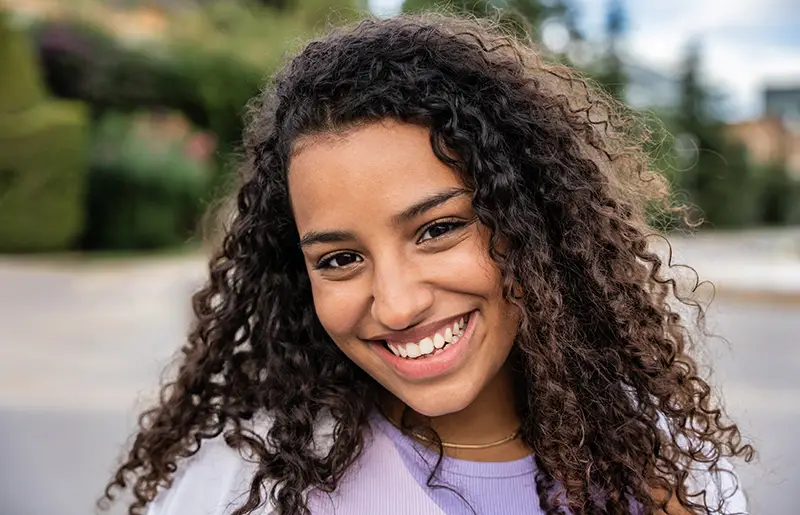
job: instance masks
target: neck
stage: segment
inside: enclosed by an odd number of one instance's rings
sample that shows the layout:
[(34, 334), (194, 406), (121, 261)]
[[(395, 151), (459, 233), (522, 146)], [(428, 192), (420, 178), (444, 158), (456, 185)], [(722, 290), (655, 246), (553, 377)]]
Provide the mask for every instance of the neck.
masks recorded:
[[(521, 421), (517, 412), (513, 376), (507, 365), (495, 377), (469, 406), (459, 411), (435, 417), (427, 417), (407, 408), (403, 402), (389, 394), (382, 403), (384, 413), (396, 422), (400, 422), (405, 411), (405, 421), (412, 425), (429, 425), (438, 435), (443, 442), (459, 444), (482, 444), (498, 441), (514, 433), (520, 426)], [(444, 451), (447, 456), (474, 461), (510, 461), (529, 455), (530, 451), (520, 438), (501, 445), (484, 449), (459, 449), (445, 448)]]

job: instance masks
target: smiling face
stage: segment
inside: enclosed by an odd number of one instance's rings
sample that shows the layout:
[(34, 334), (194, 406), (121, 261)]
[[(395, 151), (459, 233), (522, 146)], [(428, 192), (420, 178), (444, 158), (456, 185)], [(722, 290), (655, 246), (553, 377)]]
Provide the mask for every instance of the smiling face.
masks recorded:
[(436, 158), (429, 143), (429, 132), (425, 128), (386, 121), (353, 130), (345, 136), (308, 137), (299, 142), (289, 166), (289, 191), (319, 319), (334, 342), (351, 360), (412, 409), (430, 417), (457, 412), (469, 406), (498, 373), (508, 356), (518, 327), (516, 310), (502, 298), (500, 272), (488, 255), (489, 231), (475, 219), (469, 191), (456, 173)]

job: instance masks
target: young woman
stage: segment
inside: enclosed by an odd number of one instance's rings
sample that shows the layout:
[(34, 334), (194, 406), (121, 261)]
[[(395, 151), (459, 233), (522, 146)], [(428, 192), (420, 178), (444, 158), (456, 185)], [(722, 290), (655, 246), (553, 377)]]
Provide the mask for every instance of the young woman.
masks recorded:
[(245, 175), (237, 196), (235, 216), (210, 266), (209, 282), (194, 298), (196, 321), (175, 380), (164, 387), (159, 405), (144, 414), (132, 448), (105, 492), (131, 487), (135, 499), (129, 512), (157, 515), (289, 514), (516, 514), (743, 513), (743, 496), (727, 458), (753, 456), (735, 425), (726, 419), (687, 351), (695, 330), (675, 300), (674, 283), (664, 275), (665, 263), (649, 246), (645, 208), (667, 198), (663, 179), (647, 172), (640, 133), (627, 126), (619, 110), (568, 69), (544, 64), (532, 49), (479, 22), (430, 15), (366, 21), (313, 42), (290, 61), (252, 111), (246, 142)]

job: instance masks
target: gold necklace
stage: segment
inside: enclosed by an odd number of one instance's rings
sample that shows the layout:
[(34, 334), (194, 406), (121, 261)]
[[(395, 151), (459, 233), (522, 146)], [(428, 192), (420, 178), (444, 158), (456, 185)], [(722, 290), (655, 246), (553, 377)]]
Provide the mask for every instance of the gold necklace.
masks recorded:
[[(495, 447), (512, 441), (519, 437), (521, 429), (518, 429), (509, 435), (499, 440), (483, 444), (461, 444), (441, 441), (441, 447), (452, 449), (473, 450), (480, 450)], [(401, 431), (409, 431), (414, 437), (427, 443), (435, 444), (438, 443), (416, 431), (411, 431), (402, 427), (391, 418), (387, 416), (384, 417), (395, 427)]]

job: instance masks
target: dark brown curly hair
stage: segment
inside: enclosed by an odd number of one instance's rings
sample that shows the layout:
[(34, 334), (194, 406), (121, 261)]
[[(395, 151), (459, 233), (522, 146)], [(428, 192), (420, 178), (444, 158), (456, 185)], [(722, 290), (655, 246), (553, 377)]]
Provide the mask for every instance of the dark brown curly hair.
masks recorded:
[[(117, 490), (131, 488), (135, 498), (129, 513), (139, 514), (205, 440), (224, 434), (228, 446), (248, 449), (259, 463), (247, 499), (235, 514), (250, 514), (269, 499), (281, 515), (309, 513), (304, 497), (311, 487), (331, 492), (362, 449), (365, 428), (381, 387), (341, 353), (317, 320), (287, 191), (287, 166), (293, 144), (300, 136), (343, 131), (386, 118), (428, 127), (436, 156), (459, 172), (470, 189), (476, 218), (491, 231), (490, 254), (502, 273), (506, 297), (521, 308), (523, 318), (512, 353), (518, 375), (523, 439), (535, 455), (540, 472), (536, 478), (544, 511), (560, 514), (559, 503), (576, 515), (628, 513), (635, 502), (648, 514), (679, 504), (689, 513), (721, 513), (722, 506), (693, 489), (689, 471), (695, 466), (718, 471), (727, 457), (753, 459), (753, 448), (743, 443), (737, 426), (728, 421), (688, 350), (703, 334), (700, 317), (688, 316), (684, 307), (693, 305), (678, 294), (668, 261), (647, 241), (655, 232), (645, 221), (650, 205), (669, 205), (668, 187), (660, 175), (650, 172), (642, 147), (648, 135), (635, 118), (567, 67), (545, 64), (531, 43), (505, 34), (491, 23), (428, 14), (365, 20), (311, 42), (278, 73), (263, 95), (251, 104), (244, 147), (243, 173), (232, 220), (210, 264), (210, 278), (192, 300), (196, 317), (175, 379), (163, 387), (159, 403), (141, 416), (140, 427), (128, 455), (108, 485), (103, 501), (112, 500)], [(314, 428), (324, 414), (336, 422), (329, 454), (314, 453)], [(260, 434), (247, 429), (245, 421), (268, 412), (274, 422)]]

